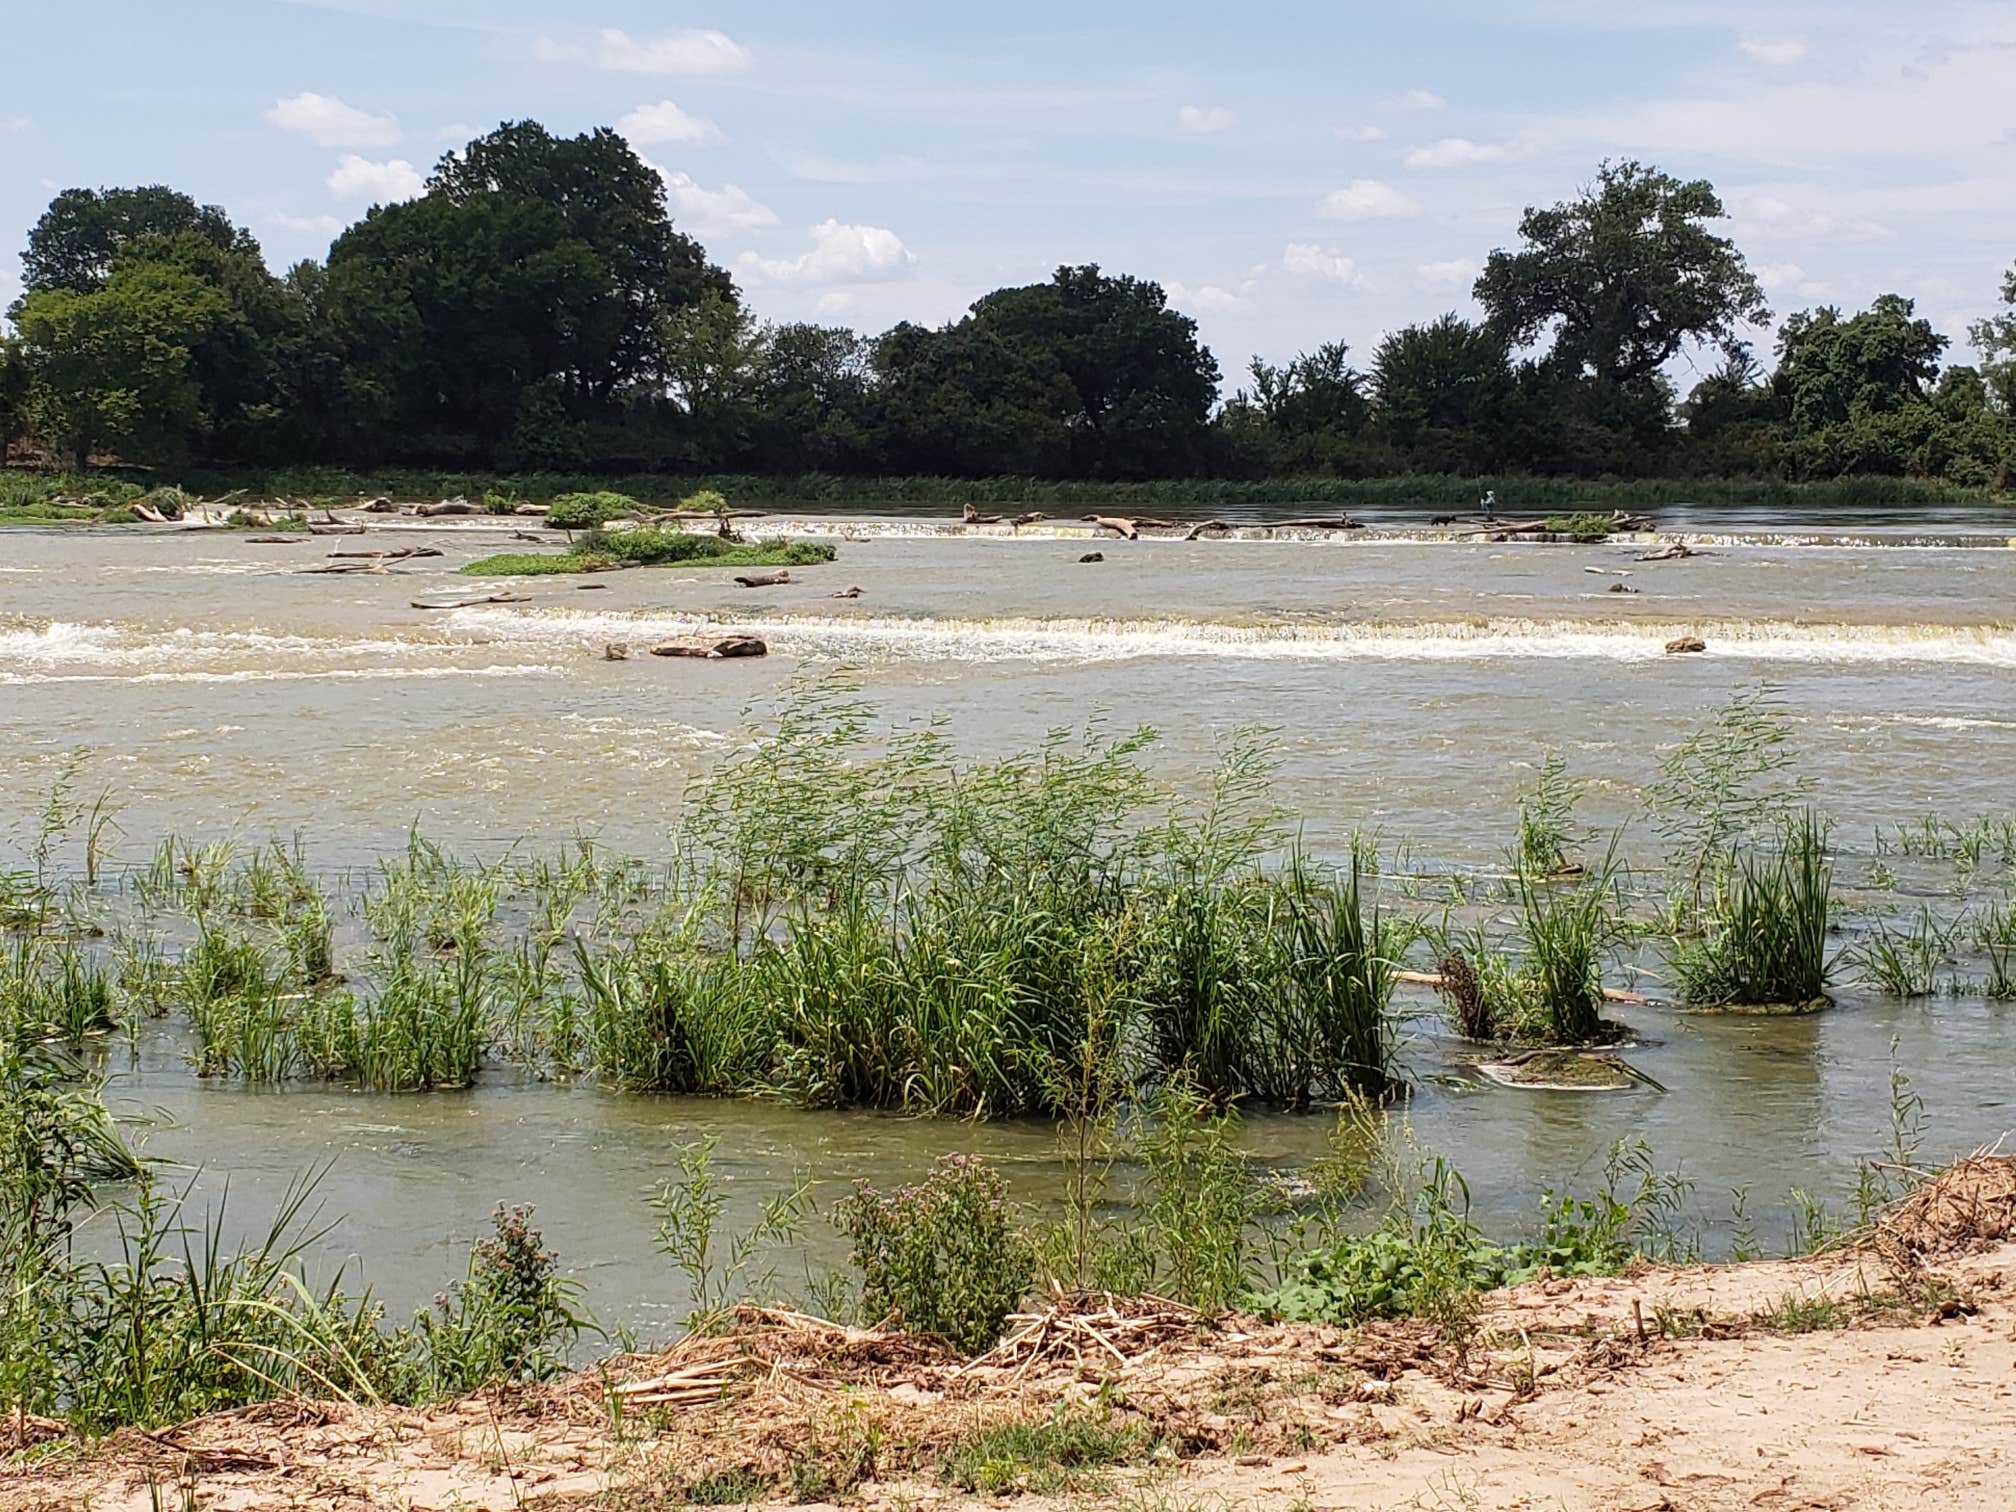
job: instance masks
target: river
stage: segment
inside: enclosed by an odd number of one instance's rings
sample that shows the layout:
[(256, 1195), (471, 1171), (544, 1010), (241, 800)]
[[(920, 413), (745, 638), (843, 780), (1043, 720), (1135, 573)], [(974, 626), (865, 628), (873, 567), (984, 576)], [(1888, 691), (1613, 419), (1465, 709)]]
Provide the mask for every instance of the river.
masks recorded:
[[(789, 522), (838, 539), (839, 559), (779, 588), (744, 591), (704, 568), (490, 581), (458, 575), (463, 561), (506, 548), (515, 522), (463, 522), (266, 546), (229, 531), (0, 531), (0, 760), (10, 852), (26, 851), (41, 798), (67, 762), (81, 760), (79, 792), (109, 787), (120, 804), (118, 860), (142, 863), (159, 835), (300, 837), (317, 866), (367, 865), (418, 826), (449, 850), (480, 857), (584, 834), (640, 855), (661, 847), (688, 777), (715, 761), (792, 678), (846, 670), (892, 726), (939, 718), (960, 750), (981, 757), (1026, 747), (1054, 727), (1158, 728), (1152, 763), (1179, 785), (1197, 779), (1232, 729), (1258, 722), (1277, 730), (1285, 760), (1278, 789), (1313, 849), (1334, 854), (1359, 830), (1410, 840), (1416, 865), (1489, 866), (1513, 837), (1516, 799), (1550, 750), (1590, 783), (1584, 816), (1605, 828), (1633, 819), (1662, 752), (1759, 680), (1780, 688), (1801, 772), (1837, 825), (1844, 886), (1868, 872), (1876, 824), (2016, 812), (2016, 515), (1960, 509), (1913, 521), (1880, 511), (1813, 519), (1692, 509), (1661, 518), (1701, 544), (1693, 559), (1640, 564), (1637, 543), (1572, 546), (1450, 538), (1391, 518), (1353, 536), (1237, 529), (1221, 540), (1092, 540), (1073, 526), (974, 533), (909, 518)], [(199, 1202), (229, 1187), (234, 1223), (255, 1223), (292, 1180), (318, 1167), (332, 1253), (350, 1254), (397, 1311), (433, 1295), (498, 1201), (527, 1201), (605, 1319), (661, 1334), (679, 1310), (678, 1279), (652, 1252), (644, 1192), (670, 1172), (673, 1145), (712, 1132), (740, 1214), (802, 1169), (831, 1197), (855, 1176), (901, 1180), (949, 1148), (1004, 1160), (1019, 1194), (1038, 1200), (1057, 1186), (1053, 1131), (612, 1095), (491, 1075), (470, 1093), (389, 1098), (328, 1089), (257, 1091), (198, 1083), (166, 1029), (111, 1053), (112, 1096), (159, 1119), (148, 1148), (196, 1169)], [(1732, 1191), (1744, 1187), (1767, 1241), (1783, 1240), (1789, 1187), (1838, 1199), (1888, 1136), (1890, 1045), (1928, 1108), (1927, 1152), (1970, 1149), (2009, 1128), (2016, 1009), (1963, 994), (1899, 1003), (1846, 980), (1833, 1010), (1804, 1019), (1694, 1018), (1657, 1007), (1625, 1010), (1634, 1061), (1666, 1088), (1614, 1095), (1447, 1091), (1432, 1080), (1454, 1049), (1424, 1023), (1407, 1048), (1417, 1090), (1404, 1115), (1420, 1145), (1455, 1160), (1485, 1220), (1526, 1221), (1542, 1187), (1591, 1187), (1613, 1139), (1641, 1137), (1693, 1183), (1698, 1218), (1726, 1243)], [(772, 645), (764, 661), (694, 662), (644, 656), (653, 639), (714, 623), (751, 629)], [(1323, 1149), (1326, 1120), (1259, 1116), (1249, 1130), (1257, 1159), (1293, 1167)], [(444, 554), (371, 575), (303, 574), (335, 548), (437, 546)], [(529, 601), (423, 611), (412, 600), (509, 588)], [(1904, 891), (1950, 902), (1951, 871), (1904, 867)], [(1699, 635), (1705, 655), (1666, 655), (1678, 635)], [(1626, 849), (1657, 854), (1640, 821)]]

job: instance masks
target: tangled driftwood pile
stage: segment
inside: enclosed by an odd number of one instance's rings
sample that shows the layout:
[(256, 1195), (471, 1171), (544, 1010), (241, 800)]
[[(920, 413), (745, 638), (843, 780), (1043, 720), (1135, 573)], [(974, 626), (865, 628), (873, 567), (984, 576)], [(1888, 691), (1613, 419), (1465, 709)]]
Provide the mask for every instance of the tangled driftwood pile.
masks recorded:
[(1952, 1165), (1915, 1188), (1878, 1221), (1866, 1242), (1899, 1270), (1915, 1270), (1926, 1262), (1976, 1252), (2016, 1237), (2016, 1158), (1984, 1149)]

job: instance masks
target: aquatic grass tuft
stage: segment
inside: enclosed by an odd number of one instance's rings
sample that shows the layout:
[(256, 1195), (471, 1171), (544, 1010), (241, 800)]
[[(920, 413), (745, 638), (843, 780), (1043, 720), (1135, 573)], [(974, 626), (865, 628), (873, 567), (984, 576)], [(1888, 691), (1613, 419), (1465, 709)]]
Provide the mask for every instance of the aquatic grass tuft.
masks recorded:
[(1824, 1000), (1830, 972), (1827, 944), (1830, 917), (1832, 872), (1827, 853), (1827, 826), (1809, 810), (1781, 826), (1777, 848), (1762, 855), (1746, 853), (1736, 857), (1733, 873), (1718, 885), (1704, 913), (1702, 934), (1675, 939), (1670, 961), (1683, 1003), (1698, 1007), (1808, 1005)]

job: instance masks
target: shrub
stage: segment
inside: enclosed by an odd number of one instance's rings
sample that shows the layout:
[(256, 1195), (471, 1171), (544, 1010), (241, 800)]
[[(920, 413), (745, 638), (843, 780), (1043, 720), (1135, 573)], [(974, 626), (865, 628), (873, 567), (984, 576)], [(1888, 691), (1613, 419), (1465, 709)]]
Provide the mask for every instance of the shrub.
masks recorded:
[(633, 515), (640, 507), (637, 500), (625, 494), (605, 491), (562, 494), (552, 500), (548, 510), (547, 522), (550, 527), (566, 529), (593, 529), (611, 521)]
[(1607, 539), (1612, 532), (1615, 523), (1611, 516), (1590, 512), (1551, 515), (1543, 522), (1548, 533), (1567, 536), (1577, 543), (1599, 543)]
[(577, 1286), (559, 1275), (556, 1252), (543, 1248), (540, 1232), (531, 1225), (532, 1207), (499, 1205), (493, 1215), (493, 1232), (475, 1243), (466, 1276), (436, 1298), (434, 1311), (415, 1317), (415, 1336), (420, 1343), (431, 1396), (458, 1395), (492, 1382), (544, 1380), (565, 1369), (567, 1348), (592, 1326), (578, 1310)]
[(864, 1316), (875, 1318), (894, 1316), (911, 1329), (941, 1336), (971, 1354), (983, 1351), (998, 1339), (1007, 1316), (1029, 1287), (1034, 1271), (1030, 1247), (1016, 1226), (1002, 1177), (978, 1158), (957, 1154), (942, 1156), (922, 1182), (883, 1193), (862, 1182), (835, 1207), (835, 1223), (853, 1243), (852, 1261), (861, 1273)]

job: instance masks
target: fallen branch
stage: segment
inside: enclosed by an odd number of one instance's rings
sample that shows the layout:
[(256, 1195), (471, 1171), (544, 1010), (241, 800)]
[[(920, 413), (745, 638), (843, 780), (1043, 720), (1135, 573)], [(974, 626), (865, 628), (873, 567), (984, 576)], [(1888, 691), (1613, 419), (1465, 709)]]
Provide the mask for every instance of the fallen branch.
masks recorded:
[(1098, 527), (1113, 530), (1125, 539), (1134, 540), (1139, 538), (1139, 531), (1142, 527), (1169, 529), (1176, 528), (1175, 523), (1167, 520), (1142, 517), (1112, 517), (1100, 515), (1088, 515), (1081, 518)]
[[(1394, 973), (1394, 979), (1398, 982), (1444, 989), (1450, 986), (1449, 979), (1444, 974), (1401, 970)], [(1606, 1001), (1642, 1006), (1649, 1005), (1651, 1000), (1643, 995), (1619, 989), (1604, 987), (1601, 992)]]
[(387, 563), (416, 558), (440, 557), (445, 554), (441, 549), (427, 546), (407, 546), (393, 549), (352, 550), (339, 549), (328, 553), (332, 559), (372, 559)]
[(1216, 520), (1208, 520), (1193, 525), (1183, 538), (1186, 542), (1198, 540), (1205, 532), (1226, 532), (1229, 528), (1224, 522)]
[(739, 585), (745, 588), (758, 588), (790, 584), (793, 580), (787, 570), (779, 570), (772, 572), (763, 572), (738, 575), (733, 580)]
[(423, 610), (442, 610), (493, 604), (521, 603), (530, 601), (528, 596), (506, 592), (498, 592), (485, 595), (471, 596), (449, 599), (411, 600), (411, 607)]
[(1275, 522), (1275, 528), (1292, 529), (1348, 530), (1364, 529), (1364, 523), (1347, 516), (1292, 519)]

